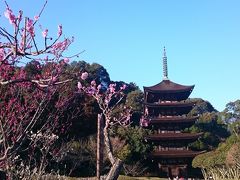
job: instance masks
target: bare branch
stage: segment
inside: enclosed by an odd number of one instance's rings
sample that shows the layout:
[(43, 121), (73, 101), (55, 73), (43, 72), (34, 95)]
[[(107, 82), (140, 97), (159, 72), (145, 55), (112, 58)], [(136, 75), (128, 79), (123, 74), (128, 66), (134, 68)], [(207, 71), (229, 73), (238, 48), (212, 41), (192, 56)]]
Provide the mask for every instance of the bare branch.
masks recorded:
[[(65, 83), (73, 81), (73, 79), (69, 79), (62, 81), (54, 82), (50, 84), (49, 83), (49, 82), (53, 80), (51, 79), (44, 79), (46, 80), (42, 79), (41, 80), (27, 79), (14, 79), (16, 80), (0, 81), (0, 83), (1, 85), (14, 84), (28, 82), (37, 84), (40, 87), (47, 87), (56, 85), (65, 84)], [(48, 84), (43, 84), (47, 82)]]

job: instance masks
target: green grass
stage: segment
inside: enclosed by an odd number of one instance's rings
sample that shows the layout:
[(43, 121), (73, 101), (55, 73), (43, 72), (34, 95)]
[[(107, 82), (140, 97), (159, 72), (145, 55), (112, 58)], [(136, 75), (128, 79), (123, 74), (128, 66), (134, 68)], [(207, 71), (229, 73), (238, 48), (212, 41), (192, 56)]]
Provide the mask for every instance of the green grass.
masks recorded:
[(133, 177), (120, 175), (118, 179), (119, 180), (167, 180), (167, 179), (155, 177)]
[[(68, 177), (62, 176), (59, 178), (56, 177), (58, 176), (49, 175), (51, 176), (46, 176), (48, 177), (43, 179), (46, 180), (95, 180), (95, 177), (84, 178)], [(167, 179), (155, 177), (132, 177), (128, 176), (120, 175), (118, 179), (119, 180), (167, 180)]]

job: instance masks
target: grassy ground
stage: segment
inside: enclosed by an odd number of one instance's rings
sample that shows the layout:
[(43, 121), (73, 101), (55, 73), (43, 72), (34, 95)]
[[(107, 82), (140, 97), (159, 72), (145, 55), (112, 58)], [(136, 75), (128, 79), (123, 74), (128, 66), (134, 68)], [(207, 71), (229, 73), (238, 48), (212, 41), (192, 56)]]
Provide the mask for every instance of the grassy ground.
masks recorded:
[[(44, 180), (95, 180), (95, 177), (83, 178), (66, 177), (64, 176), (58, 177), (56, 176), (49, 176), (41, 179)], [(166, 180), (168, 179), (153, 177), (133, 177), (120, 175), (118, 179), (119, 180)]]
[(167, 179), (155, 177), (132, 177), (120, 175), (121, 176), (117, 179), (120, 180), (167, 180)]

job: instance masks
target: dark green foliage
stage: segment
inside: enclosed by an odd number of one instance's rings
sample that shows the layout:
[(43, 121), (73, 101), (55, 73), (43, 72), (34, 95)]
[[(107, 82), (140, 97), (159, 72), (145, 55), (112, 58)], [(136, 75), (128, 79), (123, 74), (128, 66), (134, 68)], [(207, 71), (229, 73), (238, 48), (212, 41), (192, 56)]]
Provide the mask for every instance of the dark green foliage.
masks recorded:
[(237, 100), (233, 102), (229, 102), (226, 106), (226, 107), (223, 112), (223, 114), (225, 117), (224, 116), (225, 121), (229, 123), (237, 121), (240, 121), (240, 100)]
[(24, 69), (25, 69), (26, 73), (28, 78), (33, 77), (38, 74), (41, 74), (42, 68), (38, 68), (41, 67), (39, 62), (37, 61), (32, 61), (28, 63), (27, 63)]
[(76, 108), (82, 108), (81, 113), (80, 113), (72, 119), (72, 125), (69, 130), (68, 133), (68, 137), (69, 139), (73, 138), (75, 139), (84, 138), (88, 137), (88, 136), (96, 133), (97, 125), (97, 115), (100, 111), (97, 104), (91, 97), (83, 96), (81, 100), (81, 101), (76, 102)]
[(140, 119), (142, 115), (143, 105), (143, 95), (142, 91), (141, 91), (137, 89), (138, 90), (131, 91), (131, 92), (127, 94), (126, 102), (126, 106), (132, 109), (133, 113), (132, 112), (131, 122), (132, 120), (132, 125), (139, 125), (139, 119)]
[(237, 100), (233, 102), (229, 102), (226, 106), (226, 107), (222, 113), (221, 111), (221, 116), (223, 120), (228, 126), (229, 130), (233, 133), (237, 133), (240, 134), (240, 100)]
[[(226, 173), (230, 174), (234, 172), (233, 170), (237, 168), (237, 163), (239, 163), (240, 151), (239, 124), (240, 100), (236, 100), (238, 101), (228, 103), (224, 111), (219, 113), (213, 113), (203, 116), (200, 118), (202, 125), (201, 125), (204, 130), (209, 132), (205, 132), (202, 139), (199, 140), (206, 143), (204, 144), (211, 144), (215, 145), (219, 143), (218, 147), (215, 149), (213, 145), (212, 151), (196, 156), (191, 164), (196, 167), (204, 168), (207, 173), (215, 172), (216, 173), (222, 172), (221, 169)], [(231, 133), (231, 135), (223, 142), (224, 138)], [(204, 120), (207, 121), (207, 124), (203, 124)], [(231, 131), (226, 131), (229, 129)]]
[(141, 127), (137, 127), (137, 126), (135, 127), (130, 127), (126, 128), (120, 127), (116, 129), (114, 134), (125, 140), (126, 140), (126, 142), (130, 147), (130, 154), (126, 160), (126, 162), (130, 162), (134, 161), (141, 160), (145, 157), (150, 150), (151, 146), (150, 148), (149, 144), (144, 142), (144, 137), (148, 134), (150, 133), (149, 130), (144, 129)]
[[(187, 130), (190, 132), (194, 133), (199, 132), (203, 132), (203, 134), (199, 140), (189, 145), (194, 149), (201, 150), (211, 150), (217, 147), (220, 142), (221, 142), (229, 136), (230, 134), (227, 129), (227, 126), (224, 124), (218, 122), (216, 118), (217, 118), (217, 115), (214, 113), (210, 115), (207, 113), (206, 113), (202, 115), (197, 123)], [(210, 120), (206, 120), (210, 117), (209, 116), (213, 118)]]
[(212, 151), (199, 155), (196, 157), (194, 159), (192, 163), (193, 167), (208, 168), (210, 168), (218, 166), (222, 166), (226, 164), (226, 159), (228, 151), (229, 151), (234, 144), (239, 143), (240, 143), (240, 138), (234, 135), (233, 135), (228, 138), (227, 138), (226, 142), (219, 144), (218, 148), (216, 150)]
[(191, 100), (191, 101), (196, 103), (196, 104), (190, 113), (192, 115), (202, 114), (205, 113), (209, 112), (209, 113), (213, 112), (217, 112), (217, 111), (209, 102), (204, 100), (200, 98), (193, 98), (189, 100)]
[(191, 99), (191, 101), (193, 101), (197, 104), (189, 114), (190, 115), (199, 115), (199, 120), (191, 127), (189, 129), (185, 129), (185, 131), (195, 133), (202, 132), (203, 134), (198, 140), (193, 143), (190, 144), (190, 148), (194, 149), (195, 150), (212, 150), (217, 147), (219, 143), (226, 139), (230, 134), (227, 128), (227, 125), (221, 120), (221, 116), (213, 107), (208, 101), (205, 101), (201, 99)]
[(85, 176), (93, 176), (95, 175), (96, 165), (95, 166), (96, 158), (96, 151), (95, 153), (96, 147), (96, 137), (93, 136), (88, 138), (85, 140), (72, 141), (74, 140), (64, 143), (60, 150), (61, 156), (60, 155), (58, 159), (56, 159), (57, 163), (52, 163), (52, 167), (62, 175), (72, 176), (76, 177), (80, 176), (84, 177)]
[(142, 112), (143, 106), (143, 92), (139, 90), (135, 90), (133, 91), (129, 93), (128, 92), (126, 103), (127, 106), (132, 108), (133, 112), (140, 113)]

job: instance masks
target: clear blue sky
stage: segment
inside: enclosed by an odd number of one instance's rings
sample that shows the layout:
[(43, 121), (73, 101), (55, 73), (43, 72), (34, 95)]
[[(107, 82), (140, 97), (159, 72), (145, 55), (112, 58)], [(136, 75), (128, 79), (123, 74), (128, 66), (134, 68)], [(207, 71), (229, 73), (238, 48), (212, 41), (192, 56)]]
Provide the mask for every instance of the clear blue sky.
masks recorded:
[[(57, 25), (62, 23), (65, 36), (75, 36), (75, 42), (69, 50), (69, 55), (83, 50), (87, 51), (79, 58), (90, 63), (96, 62), (104, 66), (109, 73), (112, 80), (122, 80), (128, 82), (134, 82), (140, 87), (154, 85), (162, 80), (162, 52), (164, 45), (166, 47), (168, 59), (169, 77), (171, 81), (187, 85), (195, 84), (195, 88), (191, 96), (202, 98), (211, 102), (216, 109), (220, 111), (224, 109), (226, 103), (240, 98), (240, 82), (239, 78), (240, 60), (240, 0), (146, 0), (69, 0), (65, 1), (49, 0), (48, 4), (40, 21), (43, 26), (49, 28), (49, 33), (55, 35), (57, 30)], [(32, 17), (38, 13), (44, 3), (44, 0), (37, 0), (33, 1), (25, 0), (8, 0), (9, 5), (16, 11), (22, 9), (26, 15)], [(2, 16), (3, 14), (4, 2), (0, 0), (0, 10)], [(6, 24), (3, 15), (0, 19), (0, 24)]]

